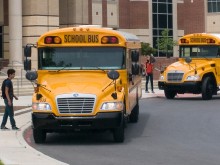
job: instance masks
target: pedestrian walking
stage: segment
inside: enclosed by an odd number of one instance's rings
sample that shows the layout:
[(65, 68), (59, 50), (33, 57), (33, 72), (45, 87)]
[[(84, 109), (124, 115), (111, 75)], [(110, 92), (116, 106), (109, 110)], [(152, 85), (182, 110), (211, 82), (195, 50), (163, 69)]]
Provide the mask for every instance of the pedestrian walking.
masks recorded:
[(151, 86), (151, 90), (153, 94), (154, 93), (153, 84), (153, 70), (154, 68), (153, 63), (150, 56), (148, 54), (147, 56), (147, 60), (145, 65), (146, 77), (146, 85), (145, 92), (148, 93), (149, 93), (148, 88), (148, 82), (150, 81)]
[(17, 130), (20, 128), (17, 128), (16, 123), (14, 117), (13, 103), (13, 99), (14, 97), (17, 101), (19, 99), (14, 95), (12, 79), (15, 77), (15, 70), (13, 69), (8, 69), (7, 73), (8, 77), (8, 78), (3, 81), (2, 86), (2, 96), (4, 100), (5, 106), (5, 111), (3, 117), (3, 119), (1, 125), (1, 129), (5, 130), (9, 129), (4, 125), (6, 125), (8, 117), (10, 118), (10, 122), (13, 130)]

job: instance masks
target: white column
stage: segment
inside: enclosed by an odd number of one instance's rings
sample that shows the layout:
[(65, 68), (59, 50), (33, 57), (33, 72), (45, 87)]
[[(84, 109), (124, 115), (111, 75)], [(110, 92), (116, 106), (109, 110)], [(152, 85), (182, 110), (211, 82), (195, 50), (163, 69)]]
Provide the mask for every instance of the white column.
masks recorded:
[(12, 67), (16, 69), (21, 68), (23, 65), (22, 50), (22, 0), (9, 0), (9, 52), (10, 56), (9, 63), (9, 67)]

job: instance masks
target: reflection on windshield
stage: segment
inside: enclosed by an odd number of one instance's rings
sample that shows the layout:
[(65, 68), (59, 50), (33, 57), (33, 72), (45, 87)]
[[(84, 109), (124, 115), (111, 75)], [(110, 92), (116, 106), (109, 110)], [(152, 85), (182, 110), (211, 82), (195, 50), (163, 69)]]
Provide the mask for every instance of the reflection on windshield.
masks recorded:
[(39, 69), (48, 69), (53, 70), (65, 68), (65, 70), (84, 69), (121, 69), (125, 68), (125, 50), (124, 48), (116, 47), (112, 48), (94, 47), (86, 47), (81, 48), (40, 48), (39, 51)]
[(209, 58), (207, 57), (213, 58), (213, 57), (215, 58), (220, 56), (220, 47), (218, 46), (212, 46), (208, 45), (210, 46), (180, 46), (180, 57), (186, 57), (199, 58), (204, 57)]

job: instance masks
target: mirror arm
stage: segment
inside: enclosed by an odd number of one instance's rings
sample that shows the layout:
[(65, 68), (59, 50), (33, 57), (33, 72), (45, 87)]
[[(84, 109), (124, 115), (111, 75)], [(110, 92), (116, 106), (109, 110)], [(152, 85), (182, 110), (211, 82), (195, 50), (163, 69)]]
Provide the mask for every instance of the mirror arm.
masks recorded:
[(50, 92), (52, 91), (48, 89), (47, 90), (46, 85), (41, 85), (43, 84), (34, 83), (38, 86), (36, 87), (41, 87), (46, 90)]

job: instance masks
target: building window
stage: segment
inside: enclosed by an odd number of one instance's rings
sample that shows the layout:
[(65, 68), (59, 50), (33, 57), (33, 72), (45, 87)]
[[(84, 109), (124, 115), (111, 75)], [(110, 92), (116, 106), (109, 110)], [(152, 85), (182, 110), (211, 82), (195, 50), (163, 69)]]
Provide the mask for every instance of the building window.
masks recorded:
[[(152, 17), (153, 35), (153, 47), (156, 48), (157, 48), (157, 38), (158, 40), (161, 36), (161, 32), (165, 29), (168, 29), (169, 31), (169, 37), (172, 38), (173, 38), (173, 19), (172, 14), (173, 16), (172, 5), (172, 0), (152, 0), (152, 12), (153, 16)], [(159, 50), (158, 51), (155, 55), (155, 56), (160, 57), (165, 57), (166, 55)], [(171, 56), (173, 56), (172, 54)]]
[(208, 0), (208, 13), (211, 13), (220, 12), (220, 0)]
[(0, 26), (0, 58), (3, 58), (3, 26)]

